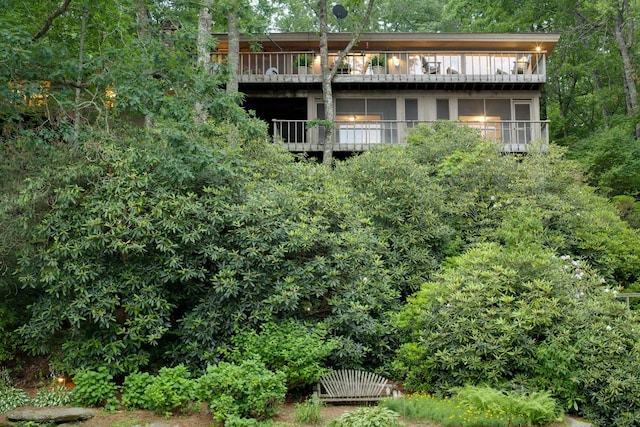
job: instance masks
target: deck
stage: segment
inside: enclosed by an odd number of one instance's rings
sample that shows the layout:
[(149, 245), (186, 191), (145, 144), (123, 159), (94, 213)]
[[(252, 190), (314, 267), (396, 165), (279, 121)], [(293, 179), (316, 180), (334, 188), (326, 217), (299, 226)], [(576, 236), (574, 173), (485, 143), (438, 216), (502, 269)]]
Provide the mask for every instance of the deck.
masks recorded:
[[(499, 52), (419, 52), (415, 51), (377, 52), (366, 51), (349, 54), (345, 59), (344, 66), (335, 76), (333, 81), (335, 85), (353, 86), (378, 84), (401, 85), (420, 87), (428, 85), (461, 89), (477, 84), (498, 88), (524, 89), (536, 87), (546, 82), (546, 56), (544, 52), (503, 51)], [(323, 82), (320, 70), (320, 57), (314, 52), (267, 52), (247, 53), (240, 53), (238, 80), (240, 84), (317, 86)], [(214, 68), (223, 66), (226, 60), (226, 54), (219, 53), (213, 55)], [(331, 54), (329, 60), (331, 64), (336, 60), (336, 54)], [(297, 66), (302, 62), (309, 66)]]
[[(433, 121), (334, 121), (334, 152), (362, 152), (384, 144), (406, 145), (407, 135), (412, 128), (420, 124), (433, 124)], [(462, 126), (467, 126), (475, 129), (484, 137), (494, 141), (503, 152), (518, 153), (523, 153), (528, 151), (532, 143), (548, 145), (549, 141), (548, 126), (550, 121), (497, 121), (469, 122), (457, 121)], [(317, 127), (308, 128), (306, 120), (273, 120), (274, 130), (273, 139), (274, 143), (281, 144), (288, 150), (292, 152), (316, 152), (323, 151), (324, 129)]]

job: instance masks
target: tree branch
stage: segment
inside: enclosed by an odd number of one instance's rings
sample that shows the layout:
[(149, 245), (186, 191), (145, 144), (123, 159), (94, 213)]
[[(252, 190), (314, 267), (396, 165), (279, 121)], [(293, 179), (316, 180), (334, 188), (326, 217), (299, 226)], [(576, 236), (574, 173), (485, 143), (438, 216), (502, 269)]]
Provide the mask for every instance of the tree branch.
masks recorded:
[(65, 12), (72, 0), (65, 0), (63, 4), (52, 14), (48, 17), (44, 24), (36, 34), (32, 36), (32, 41), (35, 41), (45, 35), (50, 28), (54, 20)]

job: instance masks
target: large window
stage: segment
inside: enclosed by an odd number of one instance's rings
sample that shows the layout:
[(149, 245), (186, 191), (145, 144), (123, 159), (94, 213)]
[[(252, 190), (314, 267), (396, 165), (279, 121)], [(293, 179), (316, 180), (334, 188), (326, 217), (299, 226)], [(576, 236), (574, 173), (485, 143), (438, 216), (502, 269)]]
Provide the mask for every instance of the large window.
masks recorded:
[(342, 143), (355, 143), (372, 144), (397, 142), (396, 99), (360, 99), (336, 98), (337, 142)]
[(511, 101), (508, 99), (460, 99), (458, 102), (458, 120), (466, 122), (470, 126), (481, 130), (484, 136), (495, 139), (506, 140), (510, 140), (510, 132), (509, 123), (504, 123), (511, 120)]

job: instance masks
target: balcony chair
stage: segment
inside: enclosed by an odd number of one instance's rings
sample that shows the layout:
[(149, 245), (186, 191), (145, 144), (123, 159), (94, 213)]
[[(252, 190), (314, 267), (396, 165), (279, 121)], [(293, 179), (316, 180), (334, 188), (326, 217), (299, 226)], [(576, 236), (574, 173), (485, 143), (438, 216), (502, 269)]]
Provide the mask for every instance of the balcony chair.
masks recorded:
[(439, 74), (440, 72), (440, 65), (441, 63), (437, 61), (429, 61), (426, 57), (422, 57), (422, 66), (423, 74)]

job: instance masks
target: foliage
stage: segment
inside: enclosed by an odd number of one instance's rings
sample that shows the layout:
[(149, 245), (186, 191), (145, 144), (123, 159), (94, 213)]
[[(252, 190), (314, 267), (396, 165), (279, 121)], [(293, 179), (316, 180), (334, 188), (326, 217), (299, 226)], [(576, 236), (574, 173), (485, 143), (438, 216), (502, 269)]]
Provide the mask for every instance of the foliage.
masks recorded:
[(620, 195), (613, 197), (611, 201), (612, 203), (618, 210), (622, 219), (628, 223), (630, 227), (637, 229), (640, 228), (640, 202), (636, 201), (632, 196)]
[(594, 133), (588, 137), (581, 140), (572, 147), (571, 155), (583, 164), (588, 170), (588, 176), (591, 183), (600, 189), (601, 193), (608, 196), (623, 195), (640, 196), (640, 176), (637, 172), (640, 167), (638, 160), (640, 156), (640, 144), (635, 136), (634, 123), (623, 122), (614, 127)]
[(153, 406), (147, 395), (147, 387), (154, 383), (155, 378), (146, 372), (133, 372), (125, 377), (121, 388), (122, 392), (121, 400), (124, 407), (128, 409), (149, 409)]
[(7, 412), (21, 406), (27, 406), (30, 402), (29, 395), (25, 391), (7, 384), (3, 380), (0, 384), (0, 414)]
[(389, 409), (382, 406), (377, 406), (375, 407), (363, 407), (343, 414), (336, 419), (332, 420), (327, 424), (331, 427), (399, 427), (404, 425), (399, 419), (399, 414)]
[(554, 401), (545, 393), (537, 393), (533, 395), (531, 400), (525, 395), (520, 395), (510, 392), (506, 393), (487, 387), (474, 387), (468, 386), (460, 389), (460, 395), (455, 395), (451, 397), (438, 397), (432, 394), (417, 393), (402, 397), (383, 401), (380, 405), (395, 411), (404, 417), (411, 420), (435, 422), (447, 427), (502, 427), (530, 425), (539, 425), (529, 420), (533, 417), (539, 417), (544, 424), (558, 419), (559, 415)]
[(392, 278), (393, 287), (404, 297), (417, 290), (422, 283), (428, 279), (451, 249), (451, 242), (455, 231), (445, 223), (442, 209), (445, 201), (442, 189), (429, 173), (429, 168), (419, 163), (401, 147), (383, 147), (363, 154), (336, 166), (336, 172), (354, 191), (354, 196), (363, 210), (367, 213), (378, 235), (384, 239), (387, 249), (384, 254), (385, 263), (391, 267), (389, 273)]
[(295, 59), (295, 64), (299, 67), (307, 67), (311, 65), (312, 63), (312, 59), (310, 55), (304, 54), (299, 54)]
[(386, 314), (398, 305), (398, 293), (390, 284), (388, 273), (381, 256), (386, 250), (364, 213), (359, 207), (351, 190), (340, 180), (331, 178), (331, 170), (321, 165), (297, 163), (289, 166), (280, 181), (264, 180), (251, 188), (243, 202), (227, 206), (223, 213), (228, 225), (223, 239), (207, 254), (218, 268), (208, 279), (209, 287), (206, 295), (183, 320), (179, 333), (186, 338), (177, 351), (186, 352), (184, 358), (202, 363), (219, 357), (220, 342), (215, 342), (213, 336), (222, 341), (239, 329), (254, 328), (271, 319), (291, 318), (324, 323), (329, 333), (341, 341), (330, 359), (341, 366), (357, 366), (365, 361), (372, 362), (381, 355), (391, 336), (386, 324)]
[(425, 284), (419, 292), (409, 300), (398, 319), (405, 341), (398, 354), (399, 360), (406, 370), (407, 386), (425, 391), (431, 389), (447, 390), (453, 387), (486, 382), (493, 385), (532, 375), (536, 365), (534, 356), (538, 344), (546, 338), (550, 326), (564, 319), (570, 306), (576, 304), (571, 298), (574, 279), (562, 267), (562, 262), (551, 254), (532, 244), (513, 247), (500, 247), (494, 244), (483, 244), (450, 261), (450, 266), (437, 276), (438, 281)]
[[(236, 174), (226, 167), (233, 162), (234, 154), (229, 151), (226, 159), (217, 155), (213, 145), (193, 145), (197, 135), (189, 135), (175, 128), (150, 135), (135, 133), (125, 136), (122, 145), (110, 143), (106, 135), (99, 135), (104, 145), (85, 144), (81, 151), (94, 162), (71, 163), (58, 170), (52, 182), (50, 209), (31, 234), (34, 252), (25, 251), (21, 257), (23, 285), (29, 289), (47, 289), (33, 306), (31, 319), (20, 331), (31, 351), (41, 353), (59, 348), (62, 335), (62, 361), (67, 371), (83, 367), (96, 367), (107, 362), (114, 371), (132, 371), (148, 363), (151, 351), (167, 330), (171, 313), (190, 297), (196, 298), (204, 272), (199, 241), (214, 231), (218, 216), (215, 205), (222, 206), (231, 191), (225, 192), (225, 186), (241, 185), (241, 179), (232, 184), (224, 176)], [(216, 197), (211, 196), (208, 212), (195, 191), (203, 195), (216, 191)], [(171, 292), (176, 287), (181, 287), (181, 292)]]
[(113, 381), (113, 377), (106, 367), (101, 367), (94, 371), (88, 370), (79, 372), (73, 376), (73, 381), (75, 385), (73, 392), (73, 399), (75, 404), (94, 407), (113, 405), (116, 398), (117, 387)]
[(607, 287), (598, 287), (591, 292), (580, 290), (580, 310), (572, 310), (569, 321), (553, 326), (553, 336), (538, 348), (538, 369), (534, 378), (538, 387), (547, 389), (564, 402), (566, 406), (580, 413), (598, 425), (627, 426), (638, 422), (640, 382), (640, 357), (638, 352), (640, 339), (640, 319), (636, 311), (626, 309), (625, 303), (615, 297), (615, 291)]
[(508, 419), (511, 425), (543, 425), (563, 419), (555, 401), (548, 392), (535, 392), (520, 394), (496, 390), (490, 387), (474, 386), (466, 386), (455, 391), (456, 396), (462, 404), (474, 410), (482, 412), (491, 411), (501, 413), (503, 418)]
[(624, 425), (620, 408), (635, 408), (639, 404), (636, 398), (638, 366), (634, 361), (639, 331), (638, 317), (614, 297), (614, 291), (584, 263), (567, 256), (558, 257), (531, 244), (502, 247), (481, 245), (450, 261), (450, 266), (438, 276), (438, 282), (428, 284), (410, 300), (399, 318), (399, 324), (404, 336), (411, 337), (399, 350), (397, 367), (407, 375), (407, 386), (424, 390), (444, 390), (469, 383), (479, 384), (485, 382), (497, 386), (509, 383), (525, 386), (530, 389), (548, 390), (561, 401), (564, 407), (577, 409), (591, 419), (606, 425)]
[(68, 406), (72, 404), (73, 400), (73, 394), (65, 386), (56, 386), (38, 390), (35, 396), (31, 400), (29, 405), (37, 407), (62, 406)]
[(315, 393), (310, 398), (303, 402), (295, 404), (295, 422), (301, 424), (309, 424), (315, 426), (321, 425), (322, 421), (322, 407), (325, 406), (324, 402), (319, 399)]
[(240, 364), (234, 364), (223, 362), (208, 367), (204, 375), (197, 380), (196, 391), (198, 399), (206, 403), (213, 412), (216, 419), (226, 422), (229, 417), (248, 417), (260, 419), (274, 415), (278, 407), (284, 400), (286, 392), (285, 375), (281, 372), (270, 372), (260, 360), (249, 359)]
[(316, 383), (320, 377), (328, 373), (329, 369), (323, 367), (324, 360), (330, 355), (337, 345), (336, 341), (327, 337), (327, 329), (321, 325), (316, 326), (306, 325), (291, 319), (277, 323), (270, 322), (262, 325), (260, 332), (249, 330), (242, 331), (232, 339), (232, 353), (230, 357), (231, 361), (238, 363), (251, 358), (256, 358), (262, 361), (269, 370), (285, 373), (288, 390), (295, 388)]
[(379, 66), (385, 67), (386, 65), (386, 60), (385, 56), (381, 55), (372, 55), (370, 59), (370, 64), (372, 67)]
[[(150, 409), (163, 414), (168, 417), (175, 412), (184, 411), (195, 398), (195, 393), (196, 381), (191, 378), (191, 374), (187, 368), (183, 365), (179, 365), (172, 368), (164, 367), (160, 369), (158, 373), (146, 387), (144, 393), (144, 401), (148, 402)], [(145, 382), (144, 378), (139, 382)]]

